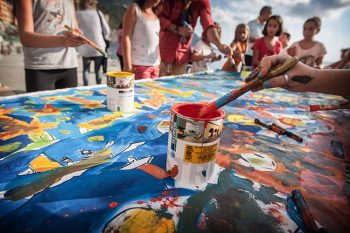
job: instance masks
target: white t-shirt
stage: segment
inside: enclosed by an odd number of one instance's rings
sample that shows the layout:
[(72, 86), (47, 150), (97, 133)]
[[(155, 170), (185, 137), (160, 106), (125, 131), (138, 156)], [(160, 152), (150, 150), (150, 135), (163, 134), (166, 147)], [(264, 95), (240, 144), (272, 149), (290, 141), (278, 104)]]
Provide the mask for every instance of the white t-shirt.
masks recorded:
[(303, 63), (312, 67), (316, 67), (316, 60), (320, 57), (324, 56), (326, 53), (326, 49), (322, 43), (318, 42), (312, 47), (309, 49), (307, 49), (305, 50), (300, 47), (299, 41), (294, 43), (289, 47), (291, 48), (295, 47), (295, 56)]
[[(258, 19), (256, 19), (249, 21), (248, 24), (250, 31), (250, 37), (252, 37), (256, 39), (263, 37), (263, 33), (262, 33), (265, 23), (263, 23), (261, 24)], [(253, 50), (251, 48), (253, 45), (253, 43), (248, 43), (248, 48), (246, 54), (249, 55), (253, 55)]]
[[(74, 22), (74, 7), (71, 0), (52, 1), (48, 0), (33, 0), (32, 10), (34, 25), (34, 32), (52, 35), (63, 35), (66, 30), (63, 25), (67, 25), (73, 28)], [(78, 65), (76, 53), (75, 49), (70, 47), (42, 48), (24, 47), (24, 59), (25, 69), (44, 70), (59, 69), (76, 68)]]
[[(193, 48), (193, 50), (197, 52), (198, 54), (206, 56), (207, 55), (211, 54), (213, 51), (213, 50), (210, 45), (209, 45), (202, 41), (204, 40), (199, 40), (195, 45)], [(204, 59), (206, 60), (198, 61), (193, 61), (192, 66), (192, 72), (194, 73), (196, 72), (207, 71), (211, 69), (210, 67), (211, 59)]]

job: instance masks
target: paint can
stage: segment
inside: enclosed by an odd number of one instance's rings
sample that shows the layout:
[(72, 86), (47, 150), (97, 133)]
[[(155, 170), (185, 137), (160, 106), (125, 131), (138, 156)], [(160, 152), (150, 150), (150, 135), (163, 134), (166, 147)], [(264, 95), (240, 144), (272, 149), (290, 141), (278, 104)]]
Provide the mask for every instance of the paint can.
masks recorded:
[(131, 112), (134, 108), (134, 74), (129, 72), (107, 72), (106, 77), (107, 75), (107, 108), (112, 111)]
[(176, 103), (171, 108), (171, 115), (169, 129), (169, 133), (167, 153), (167, 162), (166, 166), (168, 171), (177, 166), (178, 173), (174, 178), (177, 187), (183, 187), (196, 189), (205, 187), (214, 174), (215, 161), (215, 157), (218, 150), (224, 117), (224, 112), (220, 109), (203, 118), (198, 118), (198, 113), (205, 104), (189, 103)]

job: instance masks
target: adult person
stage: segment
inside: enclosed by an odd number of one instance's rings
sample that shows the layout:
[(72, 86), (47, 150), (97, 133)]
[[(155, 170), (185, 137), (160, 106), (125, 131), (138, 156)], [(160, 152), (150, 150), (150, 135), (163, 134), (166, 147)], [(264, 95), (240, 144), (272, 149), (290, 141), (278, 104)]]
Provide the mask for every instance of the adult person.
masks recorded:
[(257, 39), (262, 37), (264, 36), (262, 32), (266, 22), (272, 14), (272, 7), (270, 6), (263, 6), (261, 9), (258, 17), (248, 22), (248, 24), (250, 31), (249, 41), (248, 48), (247, 52), (245, 56), (245, 61), (246, 65), (251, 66), (253, 61), (252, 62), (253, 53), (252, 46)]
[(200, 18), (200, 22), (203, 28), (202, 38), (213, 44), (223, 53), (230, 56), (232, 52), (230, 46), (221, 43), (217, 29), (211, 17), (211, 6), (209, 0), (164, 0), (163, 5), (163, 10), (159, 16), (161, 28), (160, 37), (160, 53), (161, 57), (160, 76), (184, 74), (186, 71), (187, 65), (191, 58), (191, 44), (193, 36), (193, 31), (196, 25), (198, 17)]
[[(298, 62), (297, 65), (288, 71), (283, 75), (275, 77), (269, 80), (264, 82), (263, 88), (269, 88), (280, 87), (290, 91), (297, 92), (315, 92), (327, 94), (331, 94), (345, 96), (350, 96), (350, 87), (349, 89), (350, 81), (350, 70), (338, 69), (318, 69), (308, 66), (301, 62)], [(270, 68), (277, 65), (281, 64), (285, 61), (291, 56), (287, 55), (272, 55), (274, 56), (263, 57), (261, 64), (261, 76), (266, 75)], [(256, 89), (258, 90), (262, 88)]]
[[(110, 29), (106, 21), (102, 12), (97, 10), (97, 0), (80, 0), (80, 8), (77, 12), (77, 16), (78, 24), (80, 29), (86, 37), (93, 41), (98, 47), (105, 51), (106, 45), (104, 38), (110, 33)], [(101, 84), (102, 78), (102, 68), (104, 57), (97, 51), (90, 46), (84, 45), (78, 48), (78, 53), (82, 56), (83, 64), (83, 80), (84, 86), (89, 86), (89, 73), (91, 61), (95, 62), (94, 63), (94, 70), (95, 72), (96, 84)]]
[[(50, 0), (39, 0), (35, 1), (21, 0), (16, 2), (16, 16), (18, 20), (18, 25), (20, 40), (24, 48), (25, 77), (27, 92), (47, 90), (52, 90), (60, 88), (77, 87), (77, 69), (78, 63), (75, 49), (73, 48), (85, 44), (78, 33), (80, 33), (75, 16), (75, 10), (73, 1), (67, 0), (54, 1)], [(64, 24), (76, 29), (73, 32), (65, 30)]]

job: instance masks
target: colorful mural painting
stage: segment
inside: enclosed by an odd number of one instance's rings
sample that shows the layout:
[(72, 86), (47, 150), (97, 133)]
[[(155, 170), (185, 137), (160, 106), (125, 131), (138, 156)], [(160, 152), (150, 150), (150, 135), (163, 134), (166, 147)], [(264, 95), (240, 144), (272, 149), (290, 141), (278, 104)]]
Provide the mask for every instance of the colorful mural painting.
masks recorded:
[[(295, 189), (300, 190), (318, 226), (323, 227), (329, 232), (350, 232), (350, 184), (346, 182), (345, 168), (349, 167), (350, 139), (350, 111), (345, 109), (310, 112), (309, 105), (338, 105), (346, 101), (343, 97), (310, 93), (293, 93), (278, 89), (247, 93), (224, 107), (225, 115), (219, 150), (216, 156), (216, 175), (206, 187), (178, 188), (173, 179), (178, 173), (178, 169), (166, 170), (167, 147), (171, 105), (176, 102), (203, 102), (213, 100), (244, 83), (236, 73), (218, 71), (206, 73), (139, 81), (135, 83), (135, 110), (127, 114), (109, 111), (106, 106), (106, 85), (29, 94), (0, 99), (0, 232), (293, 232), (298, 228), (291, 213), (287, 211), (287, 200)], [(267, 124), (274, 123), (303, 138), (303, 142), (298, 142), (285, 135), (280, 135), (253, 122), (256, 118)]]

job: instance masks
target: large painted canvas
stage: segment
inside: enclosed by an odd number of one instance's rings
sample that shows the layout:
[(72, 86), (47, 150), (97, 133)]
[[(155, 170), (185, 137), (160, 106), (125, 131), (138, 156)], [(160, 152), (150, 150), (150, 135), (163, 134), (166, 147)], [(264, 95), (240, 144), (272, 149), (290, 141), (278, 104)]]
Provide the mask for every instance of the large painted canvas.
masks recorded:
[[(135, 82), (135, 111), (129, 113), (111, 112), (106, 108), (106, 85), (51, 91), (0, 99), (0, 232), (294, 232), (298, 227), (287, 212), (287, 199), (295, 188), (301, 191), (314, 218), (319, 224), (330, 232), (349, 232), (350, 227), (349, 186), (345, 178), (345, 168), (349, 166), (350, 138), (350, 111), (342, 110), (310, 112), (308, 106), (316, 104), (339, 104), (346, 100), (342, 97), (310, 93), (293, 93), (278, 89), (273, 89), (248, 93), (222, 108), (226, 113), (218, 152), (216, 156), (217, 173), (205, 188), (179, 188), (166, 170), (167, 147), (170, 113), (170, 108), (174, 102), (199, 102), (210, 101), (243, 84), (237, 73), (217, 72), (179, 76)], [(254, 123), (255, 117), (268, 124), (275, 123), (302, 137), (302, 144), (289, 137), (279, 135)]]

